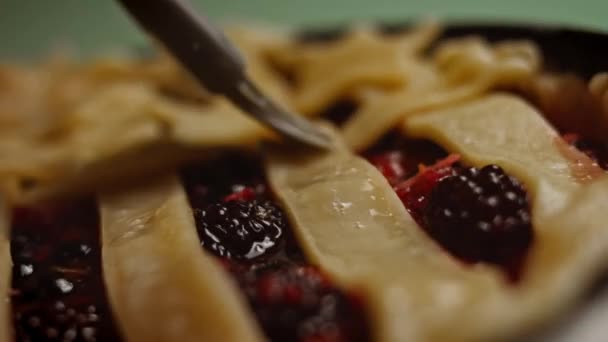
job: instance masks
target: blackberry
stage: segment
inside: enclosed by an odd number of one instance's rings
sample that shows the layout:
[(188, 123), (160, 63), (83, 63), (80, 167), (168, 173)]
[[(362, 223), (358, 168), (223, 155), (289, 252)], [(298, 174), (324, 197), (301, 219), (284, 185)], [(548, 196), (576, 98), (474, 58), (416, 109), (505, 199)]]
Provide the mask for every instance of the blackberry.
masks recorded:
[(314, 267), (297, 265), (286, 265), (264, 269), (256, 276), (240, 282), (263, 329), (271, 341), (364, 341), (369, 340), (366, 324), (361, 303), (356, 298), (339, 291), (331, 282)]
[(282, 211), (271, 202), (267, 201), (262, 202), (255, 200), (247, 202), (235, 200), (221, 203), (215, 203), (208, 206), (204, 209), (195, 209), (194, 212), (198, 231), (202, 246), (211, 252), (221, 257), (243, 260), (263, 259), (274, 253), (279, 245), (283, 244), (284, 231), (286, 227), (286, 222)]
[(95, 305), (79, 304), (81, 303), (73, 304), (58, 300), (42, 309), (31, 310), (19, 312), (15, 315), (15, 327), (18, 336), (24, 340), (35, 341), (97, 341), (100, 337), (98, 323), (100, 319), (100, 313)]
[(475, 168), (454, 168), (454, 174), (440, 180), (431, 193), (424, 214), (424, 229), (447, 250), (457, 257), (469, 262), (486, 262), (503, 266), (510, 272), (521, 262), (533, 238), (530, 216), (530, 207), (526, 192), (520, 183), (514, 178), (508, 175), (497, 165), (488, 165), (479, 170)]

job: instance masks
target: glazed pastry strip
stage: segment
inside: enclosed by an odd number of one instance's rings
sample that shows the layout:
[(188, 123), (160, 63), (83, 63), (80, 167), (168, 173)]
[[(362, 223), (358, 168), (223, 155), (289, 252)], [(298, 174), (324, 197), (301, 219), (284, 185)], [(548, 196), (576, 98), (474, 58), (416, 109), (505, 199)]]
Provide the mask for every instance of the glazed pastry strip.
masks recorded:
[[(296, 234), (308, 258), (335, 279), (342, 287), (363, 289), (367, 297), (375, 340), (382, 341), (418, 340), (416, 321), (407, 317), (420, 308), (408, 304), (401, 296), (411, 299), (422, 293), (437, 291), (441, 292), (441, 286), (460, 279), (479, 278), (477, 284), (498, 282), (501, 278), (488, 268), (489, 275), (486, 280), (473, 273), (467, 274), (420, 230), (382, 174), (366, 161), (341, 148), (324, 155), (308, 155), (287, 149), (274, 148), (267, 153), (267, 170), (270, 184), (289, 215)], [(417, 275), (437, 274), (437, 282), (421, 283)], [(410, 281), (416, 284), (403, 294), (401, 284)]]
[(9, 225), (10, 225), (7, 208), (5, 206), (3, 201), (0, 201), (0, 342), (9, 342), (12, 321), (10, 318), (10, 302), (8, 299), (10, 295), (9, 291), (11, 283), (11, 263), (9, 239)]
[(109, 295), (114, 312), (125, 336), (130, 341), (261, 341), (261, 335), (240, 294), (229, 278), (212, 258), (204, 254), (198, 242), (191, 210), (181, 185), (176, 176), (169, 176), (148, 184), (144, 184), (116, 193), (105, 193), (100, 196), (103, 250), (103, 267)]
[(17, 203), (33, 203), (53, 198), (74, 196), (85, 193), (92, 193), (107, 186), (113, 185), (128, 184), (144, 177), (156, 177), (158, 173), (162, 173), (169, 169), (174, 168), (185, 161), (192, 161), (207, 157), (212, 154), (204, 148), (191, 148), (179, 144), (164, 142), (157, 143), (150, 141), (149, 142), (121, 152), (115, 155), (95, 161), (91, 161), (88, 165), (82, 165), (77, 171), (66, 173), (60, 182), (55, 183), (43, 184), (32, 189), (24, 191), (17, 189)]
[[(34, 140), (13, 145), (8, 142), (0, 142), (0, 151), (4, 152), (0, 160), (0, 175), (6, 178), (28, 179), (37, 183), (33, 190), (46, 191), (50, 188), (67, 188), (87, 178), (87, 169), (96, 169), (98, 164), (129, 154), (135, 158), (126, 159), (119, 165), (143, 172), (146, 168), (138, 168), (139, 164), (132, 161), (150, 157), (148, 151), (152, 146), (172, 144), (177, 152), (196, 147), (232, 147), (251, 144), (261, 137), (266, 136), (264, 128), (228, 103), (219, 99), (207, 105), (194, 105), (181, 103), (161, 97), (156, 89), (149, 85), (137, 83), (123, 83), (110, 86), (100, 90), (86, 102), (72, 109), (71, 114), (68, 132), (52, 143), (40, 142)], [(24, 189), (16, 194), (27, 193)]]
[[(295, 224), (296, 232), (312, 262), (321, 264), (323, 269), (329, 272), (340, 282), (347, 285), (373, 273), (383, 278), (393, 277), (397, 269), (402, 268), (402, 264), (389, 263), (390, 260), (403, 259), (407, 263), (411, 256), (404, 246), (415, 245), (425, 245), (424, 250), (435, 250), (434, 246), (424, 237), (422, 232), (416, 229), (416, 224), (409, 215), (384, 177), (368, 162), (344, 149), (338, 149), (323, 155), (306, 156), (301, 153), (294, 153), (293, 148), (277, 148), (267, 150), (267, 173), (271, 187), (286, 208), (291, 219)], [(369, 239), (372, 234), (376, 237), (373, 244)], [(378, 263), (390, 268), (377, 268)], [(345, 239), (344, 243), (335, 243), (341, 239)]]
[[(588, 182), (588, 178), (572, 169), (572, 161), (560, 151), (561, 139), (536, 110), (515, 96), (497, 94), (485, 97), (453, 108), (426, 113), (406, 119), (403, 127), (408, 135), (434, 140), (452, 152), (459, 153), (466, 162), (479, 167), (489, 164), (497, 164), (524, 183), (533, 199), (532, 216), (535, 238), (524, 266), (524, 276), (516, 286), (508, 287), (500, 286), (488, 288), (476, 295), (478, 302), (464, 301), (463, 306), (453, 310), (459, 314), (452, 318), (447, 317), (451, 311), (423, 304), (435, 318), (436, 322), (445, 319), (446, 326), (438, 326), (430, 330), (435, 332), (431, 337), (440, 339), (460, 337), (441, 334), (450, 331), (460, 331), (463, 339), (500, 336), (507, 336), (514, 331), (523, 331), (558, 314), (573, 302), (589, 286), (597, 272), (589, 271), (600, 267), (607, 254), (608, 234), (599, 215), (608, 209), (608, 183), (606, 179), (583, 186), (581, 176)], [(599, 168), (586, 170), (591, 175), (597, 178)], [(484, 317), (484, 325), (475, 324), (479, 317)], [(582, 161), (585, 156), (578, 156), (577, 163), (590, 164)], [(467, 292), (477, 284), (467, 284)]]
[[(290, 217), (297, 236), (307, 256), (346, 287), (365, 289), (368, 309), (376, 339), (380, 341), (452, 341), (508, 339), (515, 332), (525, 331), (558, 314), (573, 302), (591, 282), (595, 273), (587, 270), (600, 267), (608, 252), (608, 235), (601, 220), (588, 219), (608, 209), (608, 180), (604, 179), (589, 185), (579, 185), (569, 178), (566, 169), (552, 168), (554, 174), (541, 174), (532, 178), (547, 177), (551, 181), (545, 186), (556, 191), (532, 191), (535, 201), (533, 215), (543, 210), (548, 217), (541, 222), (535, 220), (536, 239), (529, 254), (522, 280), (517, 284), (508, 284), (498, 270), (484, 264), (464, 265), (443, 252), (412, 220), (388, 183), (371, 165), (341, 148), (326, 155), (314, 155), (273, 149), (268, 154), (268, 174), (270, 183)], [(573, 209), (551, 215), (553, 207), (542, 205), (562, 192), (566, 193), (560, 200)], [(506, 157), (498, 165), (518, 165)]]

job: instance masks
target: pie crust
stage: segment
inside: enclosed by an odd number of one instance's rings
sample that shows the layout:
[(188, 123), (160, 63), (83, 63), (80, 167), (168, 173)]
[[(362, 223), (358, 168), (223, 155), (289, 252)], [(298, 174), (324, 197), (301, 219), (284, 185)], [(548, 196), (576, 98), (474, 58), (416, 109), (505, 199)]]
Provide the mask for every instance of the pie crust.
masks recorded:
[[(266, 178), (278, 205), (285, 211), (294, 234), (307, 259), (343, 291), (361, 293), (374, 341), (473, 341), (518, 339), (571, 310), (606, 268), (608, 237), (602, 214), (608, 209), (608, 176), (593, 160), (566, 143), (552, 124), (546, 102), (559, 96), (555, 85), (569, 78), (559, 75), (546, 76), (538, 46), (528, 41), (488, 42), (476, 36), (434, 42), (442, 28), (436, 23), (426, 23), (404, 33), (387, 36), (368, 27), (357, 28), (336, 41), (302, 43), (278, 31), (235, 28), (228, 31), (245, 53), (251, 75), (279, 103), (312, 118), (334, 103), (347, 98), (358, 106), (342, 127), (318, 123), (334, 140), (334, 149), (321, 152), (277, 142), (278, 137), (221, 98), (207, 93), (167, 55), (161, 54), (149, 60), (106, 59), (84, 64), (57, 59), (35, 67), (0, 67), (0, 184), (7, 207), (0, 217), (0, 293), (10, 294), (9, 207), (82, 194), (96, 197), (100, 213), (103, 275), (114, 317), (126, 341), (264, 341), (264, 335), (245, 297), (216, 258), (201, 248), (191, 207), (176, 169), (185, 163), (209, 159), (230, 150), (243, 150), (262, 156)], [(433, 141), (451, 153), (459, 154), (464, 165), (479, 167), (494, 163), (522, 182), (530, 198), (534, 236), (520, 279), (514, 284), (496, 267), (482, 263), (467, 264), (451, 256), (416, 223), (383, 174), (359, 154), (390, 132)], [(608, 121), (607, 80), (605, 73), (593, 77), (588, 88), (578, 79), (580, 95), (598, 122)], [(0, 300), (0, 342), (10, 340), (10, 306)]]
[[(533, 218), (536, 237), (527, 260), (523, 279), (515, 286), (510, 286), (496, 270), (482, 265), (465, 265), (446, 255), (413, 221), (384, 177), (369, 163), (343, 149), (324, 155), (301, 156), (288, 149), (270, 154), (268, 168), (269, 182), (288, 213), (307, 256), (346, 287), (365, 289), (372, 316), (375, 337), (381, 341), (410, 340), (490, 340), (516, 336), (557, 313), (578, 298), (581, 288), (588, 288), (594, 276), (581, 270), (601, 268), (608, 249), (608, 234), (604, 233), (602, 220), (590, 219), (605, 210), (608, 176), (584, 185), (571, 175), (568, 161), (554, 144), (556, 134), (534, 109), (516, 97), (498, 94), (447, 109), (422, 114), (407, 120), (404, 126), (411, 135), (429, 137), (458, 153), (470, 164), (478, 166), (495, 163), (524, 181), (533, 198)], [(585, 235), (593, 241), (593, 248), (586, 247)]]
[(101, 215), (103, 254), (103, 270), (112, 307), (125, 336), (130, 341), (263, 341), (261, 334), (249, 314), (239, 292), (217, 262), (203, 252), (198, 242), (192, 214), (187, 198), (176, 176), (166, 176), (152, 183), (141, 184), (126, 192), (101, 194), (99, 198)]

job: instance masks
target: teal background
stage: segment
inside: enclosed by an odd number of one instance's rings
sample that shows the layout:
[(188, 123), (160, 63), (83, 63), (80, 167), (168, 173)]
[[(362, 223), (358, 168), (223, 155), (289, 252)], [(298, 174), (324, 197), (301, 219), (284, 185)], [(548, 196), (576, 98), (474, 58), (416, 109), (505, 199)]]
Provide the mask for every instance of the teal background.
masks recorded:
[[(357, 20), (397, 20), (430, 15), (448, 19), (483, 19), (487, 21), (509, 20), (564, 24), (608, 31), (608, 0), (428, 0), (424, 1), (406, 0), (310, 0), (303, 1), (283, 0), (194, 0), (195, 5), (217, 21), (238, 20), (259, 21), (299, 27), (317, 27)], [(110, 50), (130, 45), (141, 45), (145, 41), (112, 0), (0, 0), (0, 58), (16, 58), (40, 55), (55, 46), (68, 45), (79, 51), (90, 53)]]

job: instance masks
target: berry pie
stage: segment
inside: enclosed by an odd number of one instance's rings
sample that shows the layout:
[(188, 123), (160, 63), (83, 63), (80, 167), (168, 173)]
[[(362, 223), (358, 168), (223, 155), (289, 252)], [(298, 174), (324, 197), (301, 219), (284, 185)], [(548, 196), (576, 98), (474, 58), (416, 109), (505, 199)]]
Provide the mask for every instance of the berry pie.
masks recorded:
[(332, 150), (318, 151), (284, 142), (223, 99), (204, 90), (163, 51), (139, 56), (103, 58), (83, 63), (58, 55), (36, 65), (4, 65), (0, 67), (0, 184), (2, 195), (0, 222), (0, 292), (7, 300), (0, 301), (0, 341), (294, 341), (309, 342), (476, 341), (525, 339), (542, 335), (575, 310), (608, 265), (608, 232), (603, 215), (608, 209), (608, 75), (599, 70), (577, 75), (556, 65), (536, 41), (514, 37), (489, 40), (474, 32), (451, 34), (432, 21), (403, 30), (381, 30), (361, 25), (341, 34), (299, 36), (261, 28), (230, 28), (229, 33), (245, 54), (250, 74), (277, 101), (311, 119), (332, 138)]

